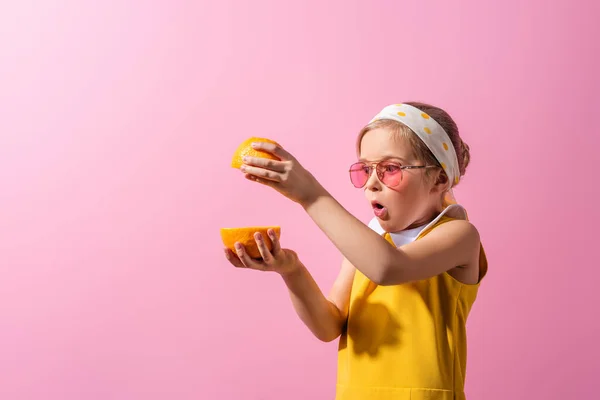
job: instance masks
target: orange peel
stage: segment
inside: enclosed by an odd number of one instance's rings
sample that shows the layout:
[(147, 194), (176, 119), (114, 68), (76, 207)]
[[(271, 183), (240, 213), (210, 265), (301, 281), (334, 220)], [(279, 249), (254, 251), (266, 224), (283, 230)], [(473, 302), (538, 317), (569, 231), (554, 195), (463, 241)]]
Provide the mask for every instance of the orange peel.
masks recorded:
[(280, 159), (272, 154), (267, 152), (255, 149), (250, 145), (254, 142), (264, 142), (279, 145), (278, 143), (272, 140), (265, 138), (255, 137), (251, 137), (240, 144), (234, 153), (231, 162), (231, 167), (238, 169), (242, 166), (244, 156), (265, 158), (279, 161)]

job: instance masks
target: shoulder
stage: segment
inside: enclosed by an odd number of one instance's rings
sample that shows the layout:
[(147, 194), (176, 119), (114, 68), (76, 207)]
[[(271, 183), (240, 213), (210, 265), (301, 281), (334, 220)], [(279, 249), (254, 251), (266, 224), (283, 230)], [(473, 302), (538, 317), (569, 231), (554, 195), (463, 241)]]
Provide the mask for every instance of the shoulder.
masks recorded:
[(454, 279), (464, 284), (479, 284), (487, 272), (487, 259), (481, 241), (480, 235), (478, 230), (470, 221), (459, 219), (452, 219), (440, 224), (431, 237), (435, 239), (437, 236), (437, 243), (429, 243), (435, 247), (439, 246), (448, 248), (450, 253), (454, 253), (456, 260), (460, 260), (456, 267), (447, 271)]
[(438, 223), (431, 227), (428, 232), (423, 232), (430, 238), (458, 241), (465, 241), (476, 245), (480, 245), (480, 235), (478, 229), (471, 222), (467, 220), (446, 217), (441, 219)]
[(448, 218), (444, 217), (434, 225), (422, 233), (422, 237), (414, 242), (414, 246), (423, 248), (433, 253), (442, 254), (450, 260), (453, 260), (454, 266), (471, 264), (475, 256), (479, 254), (481, 243), (480, 235), (478, 229), (468, 220)]
[(476, 227), (469, 221), (457, 219), (449, 221), (439, 226), (437, 233), (439, 234), (439, 240), (447, 242), (443, 243), (437, 242), (442, 246), (447, 246), (454, 249), (457, 259), (462, 261), (456, 267), (447, 271), (454, 279), (464, 284), (471, 285), (476, 285), (483, 279), (487, 272), (487, 259), (481, 241), (480, 234)]
[(451, 220), (440, 226), (440, 228), (445, 227), (447, 233), (451, 233), (472, 240), (479, 241), (480, 237), (478, 229), (476, 228), (474, 224), (467, 220), (457, 219), (451, 219)]
[(479, 234), (476, 228), (469, 221), (444, 217), (425, 229), (416, 240), (398, 247), (399, 257), (391, 262), (383, 280), (385, 285), (391, 285), (426, 279), (457, 269), (463, 270), (462, 275), (468, 275), (459, 279), (467, 284), (477, 279), (476, 265), (474, 261), (478, 254), (479, 248)]

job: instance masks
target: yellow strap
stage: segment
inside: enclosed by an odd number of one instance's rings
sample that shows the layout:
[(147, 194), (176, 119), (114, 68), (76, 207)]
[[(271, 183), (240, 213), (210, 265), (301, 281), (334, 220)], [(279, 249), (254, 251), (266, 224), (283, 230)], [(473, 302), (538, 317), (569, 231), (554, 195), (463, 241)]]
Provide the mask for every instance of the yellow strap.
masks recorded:
[(395, 243), (394, 243), (392, 238), (390, 234), (391, 233), (386, 232), (383, 236), (386, 241), (387, 241), (392, 245), (395, 247)]

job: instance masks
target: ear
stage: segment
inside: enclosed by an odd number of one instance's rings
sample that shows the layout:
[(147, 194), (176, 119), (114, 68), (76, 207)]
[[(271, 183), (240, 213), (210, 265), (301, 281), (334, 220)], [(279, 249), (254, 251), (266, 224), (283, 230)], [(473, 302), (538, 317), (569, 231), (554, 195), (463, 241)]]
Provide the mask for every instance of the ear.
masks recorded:
[(449, 181), (445, 171), (442, 169), (437, 176), (436, 185), (441, 185), (439, 184), (446, 185), (448, 182)]
[(449, 184), (449, 180), (444, 170), (443, 169), (439, 169), (435, 178), (435, 183), (432, 189), (432, 190), (442, 193), (440, 192), (444, 192), (449, 189), (448, 188)]

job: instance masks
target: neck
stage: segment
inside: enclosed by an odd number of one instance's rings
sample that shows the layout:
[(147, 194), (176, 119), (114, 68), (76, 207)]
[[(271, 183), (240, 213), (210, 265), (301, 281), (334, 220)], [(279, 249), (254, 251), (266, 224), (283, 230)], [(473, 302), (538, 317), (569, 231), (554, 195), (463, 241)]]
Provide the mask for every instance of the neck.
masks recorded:
[(443, 211), (443, 207), (440, 206), (426, 213), (420, 218), (414, 221), (410, 225), (405, 228), (406, 230), (416, 228), (420, 226), (425, 225), (432, 221)]

